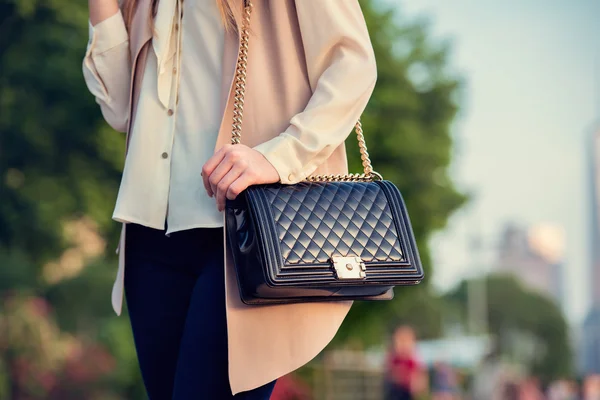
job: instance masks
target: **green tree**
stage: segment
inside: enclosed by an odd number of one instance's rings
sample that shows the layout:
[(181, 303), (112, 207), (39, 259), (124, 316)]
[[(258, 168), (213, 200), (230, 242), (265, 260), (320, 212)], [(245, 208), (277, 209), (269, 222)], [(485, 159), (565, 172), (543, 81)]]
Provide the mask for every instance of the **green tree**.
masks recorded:
[(0, 194), (0, 247), (18, 250), (39, 262), (57, 257), (67, 244), (63, 240), (61, 223), (79, 214), (89, 215), (99, 222), (103, 233), (116, 232), (116, 227), (110, 221), (112, 203), (115, 198), (122, 160), (123, 139), (103, 124), (97, 105), (85, 88), (81, 70), (81, 63), (85, 51), (87, 31), (87, 6), (85, 2), (27, 0), (0, 0), (0, 51), (2, 72), (0, 76)]
[[(500, 351), (517, 361), (527, 364), (532, 374), (547, 381), (553, 379), (568, 376), (572, 373), (572, 350), (569, 343), (567, 323), (559, 307), (553, 301), (539, 293), (526, 289), (513, 276), (493, 275), (485, 279), (487, 298), (489, 331), (497, 336), (497, 341)], [(451, 304), (459, 304), (461, 309), (466, 309), (468, 298), (468, 285), (472, 282), (462, 282), (457, 289), (445, 296), (445, 300)]]
[[(127, 319), (115, 319), (110, 309), (109, 294), (115, 269), (114, 246), (119, 229), (110, 219), (118, 186), (123, 159), (124, 138), (110, 129), (102, 119), (97, 105), (85, 88), (81, 68), (87, 40), (87, 3), (62, 0), (0, 0), (0, 295), (4, 304), (22, 292), (47, 302), (53, 311), (45, 316), (45, 323), (60, 330), (47, 345), (53, 348), (70, 336), (84, 345), (87, 362), (101, 359), (103, 349), (108, 349), (116, 361), (110, 374), (97, 375), (104, 392), (119, 392), (118, 398), (139, 399), (144, 398)], [(48, 262), (57, 260), (73, 244), (65, 233), (67, 222), (79, 219), (83, 216), (93, 219), (97, 229), (108, 243), (107, 260), (91, 265), (75, 278), (49, 282), (44, 275)], [(71, 366), (84, 372), (84, 364), (69, 358), (53, 364), (56, 393), (41, 393), (35, 382), (23, 381), (19, 390), (37, 398), (92, 398), (91, 381), (78, 388), (88, 388), (87, 396), (75, 395), (76, 380), (69, 376)], [(43, 353), (34, 351), (36, 344), (23, 335), (15, 335), (1, 351), (13, 360), (25, 360), (33, 366), (45, 362)], [(15, 386), (2, 392), (2, 381), (17, 385), (18, 364), (0, 365), (0, 393), (13, 392), (8, 398), (20, 399)], [(1, 307), (0, 320), (19, 321), (21, 309)], [(6, 339), (5, 332), (0, 332), (0, 342)], [(66, 357), (77, 356), (71, 351)]]

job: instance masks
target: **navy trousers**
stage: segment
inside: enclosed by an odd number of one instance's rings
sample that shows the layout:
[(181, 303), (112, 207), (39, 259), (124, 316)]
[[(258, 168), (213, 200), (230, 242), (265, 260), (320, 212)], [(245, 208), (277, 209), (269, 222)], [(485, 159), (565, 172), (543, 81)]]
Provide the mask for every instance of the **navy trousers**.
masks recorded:
[(189, 400), (193, 399), (222, 400), (269, 400), (275, 382), (253, 390), (232, 396), (228, 380), (227, 337), (222, 228), (203, 228), (173, 233), (167, 238), (166, 232), (128, 223), (126, 244), (125, 293), (141, 372), (150, 400)]

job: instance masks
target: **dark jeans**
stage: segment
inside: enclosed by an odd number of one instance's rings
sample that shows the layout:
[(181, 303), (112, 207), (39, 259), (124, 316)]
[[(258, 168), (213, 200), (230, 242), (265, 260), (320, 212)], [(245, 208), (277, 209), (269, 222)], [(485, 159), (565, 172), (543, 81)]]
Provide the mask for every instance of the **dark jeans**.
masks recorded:
[(176, 232), (167, 237), (164, 232), (129, 223), (127, 227), (125, 281), (126, 298), (139, 362), (143, 378), (150, 400), (188, 400), (193, 399), (224, 400), (228, 399), (253, 400), (268, 400), (274, 387), (274, 382), (248, 392), (232, 396), (228, 380), (227, 337), (225, 302), (223, 251), (223, 233), (221, 228), (207, 228)]
[(398, 385), (391, 382), (386, 382), (385, 387), (385, 400), (413, 400), (414, 397), (408, 389)]

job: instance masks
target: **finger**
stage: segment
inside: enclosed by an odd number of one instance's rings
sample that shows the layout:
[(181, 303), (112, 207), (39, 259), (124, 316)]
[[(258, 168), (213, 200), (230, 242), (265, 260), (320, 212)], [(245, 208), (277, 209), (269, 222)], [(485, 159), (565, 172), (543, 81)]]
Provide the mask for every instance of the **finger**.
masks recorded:
[(214, 170), (209, 180), (211, 187), (212, 192), (216, 194), (217, 192), (217, 185), (223, 178), (234, 166), (241, 167), (242, 171), (248, 166), (248, 162), (242, 158), (245, 157), (240, 150), (230, 147), (225, 156), (221, 162)]
[(201, 173), (202, 181), (203, 179), (203, 184), (207, 193), (211, 198), (213, 194), (210, 189), (210, 185), (208, 180), (208, 176), (207, 173), (204, 172), (204, 166)]
[(220, 149), (206, 162), (202, 168), (201, 177), (202, 175), (203, 182), (205, 189), (210, 197), (214, 196), (214, 192), (213, 192), (210, 184), (209, 179), (215, 168), (219, 165), (226, 155), (227, 148), (231, 145), (226, 145)]
[(216, 196), (217, 190), (217, 185), (229, 171), (233, 167), (233, 163), (227, 153), (224, 153), (219, 164), (214, 168), (210, 174), (207, 179), (209, 188), (209, 192), (212, 196)]
[(243, 168), (239, 166), (235, 166), (225, 175), (217, 185), (216, 195), (216, 199), (217, 207), (219, 211), (223, 211), (225, 207), (225, 202), (227, 193), (230, 187), (243, 173)]
[(217, 195), (218, 185), (234, 166), (234, 164), (226, 156), (217, 167), (213, 171), (209, 179), (209, 183), (211, 190), (214, 195)]
[(230, 185), (226, 194), (226, 198), (230, 200), (236, 200), (237, 196), (252, 184), (252, 180), (250, 174), (244, 173)]

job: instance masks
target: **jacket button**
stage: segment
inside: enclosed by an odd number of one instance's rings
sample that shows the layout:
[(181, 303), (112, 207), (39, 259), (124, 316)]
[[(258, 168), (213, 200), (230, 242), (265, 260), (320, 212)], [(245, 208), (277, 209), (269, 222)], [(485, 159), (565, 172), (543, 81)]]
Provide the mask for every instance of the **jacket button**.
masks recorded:
[(172, 116), (174, 112), (172, 111), (174, 110), (170, 109), (167, 111), (167, 115), (170, 116)]
[(161, 156), (163, 159), (167, 159), (168, 158), (168, 154), (167, 152), (163, 152)]
[(295, 177), (295, 175), (293, 174), (289, 174), (288, 176), (288, 180), (290, 181), (294, 181)]

